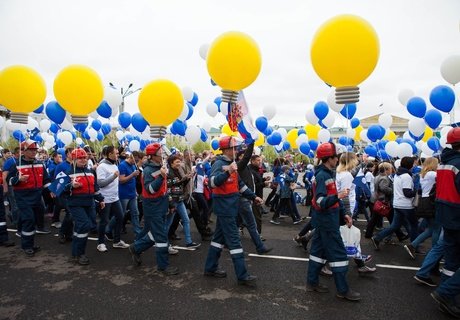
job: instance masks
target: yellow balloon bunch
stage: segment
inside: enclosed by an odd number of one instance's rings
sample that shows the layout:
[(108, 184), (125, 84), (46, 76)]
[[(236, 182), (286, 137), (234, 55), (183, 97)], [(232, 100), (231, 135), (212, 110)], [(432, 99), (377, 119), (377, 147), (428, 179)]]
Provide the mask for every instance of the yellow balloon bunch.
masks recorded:
[(250, 36), (241, 32), (231, 31), (222, 34), (213, 41), (209, 48), (206, 59), (208, 72), (214, 82), (218, 84), (222, 89), (227, 90), (238, 91), (245, 88), (255, 81), (261, 69), (261, 56), (259, 48), (256, 42)]
[(321, 128), (319, 125), (317, 125), (307, 124), (304, 128), (305, 131), (307, 135), (310, 140), (318, 140), (318, 134)]
[(361, 140), (361, 136), (360, 135), (363, 130), (363, 128), (360, 124), (359, 126), (355, 128), (355, 133), (354, 140), (357, 142)]
[(15, 65), (3, 69), (0, 73), (0, 103), (12, 112), (23, 113), (29, 113), (37, 109), (45, 101), (46, 95), (46, 84), (42, 77), (33, 69), (29, 67), (20, 65)]
[(394, 131), (390, 130), (386, 136), (385, 135), (384, 139), (390, 141), (395, 141), (397, 138), (396, 133), (395, 135)]
[(184, 98), (181, 89), (172, 81), (164, 79), (158, 79), (150, 82), (143, 87), (138, 98), (138, 103), (140, 112), (146, 120), (151, 126), (167, 126), (176, 120), (181, 114), (184, 104)]
[(421, 140), (425, 142), (427, 142), (433, 135), (433, 131), (430, 127), (426, 126), (424, 134)]
[(287, 133), (286, 140), (287, 141), (288, 141), (292, 149), (297, 149), (298, 147), (296, 143), (296, 139), (298, 138), (298, 133), (299, 129), (292, 129)]
[(83, 65), (69, 65), (59, 72), (54, 81), (53, 89), (56, 100), (64, 109), (73, 115), (78, 116), (86, 116), (98, 108), (104, 97), (104, 90), (102, 81), (98, 74), (92, 69)]
[(237, 136), (238, 134), (238, 132), (236, 131), (232, 131), (232, 130), (229, 125), (228, 123), (225, 123), (222, 128), (221, 130), (221, 134), (222, 133), (228, 136)]
[(263, 134), (259, 134), (258, 138), (255, 142), (255, 146), (261, 146), (265, 143), (265, 139)]

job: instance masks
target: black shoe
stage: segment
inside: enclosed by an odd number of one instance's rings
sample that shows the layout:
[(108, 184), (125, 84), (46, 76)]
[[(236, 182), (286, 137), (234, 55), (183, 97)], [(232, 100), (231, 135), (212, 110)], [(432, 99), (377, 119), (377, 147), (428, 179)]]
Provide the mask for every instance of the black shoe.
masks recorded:
[(178, 268), (169, 266), (165, 269), (158, 269), (159, 272), (163, 274), (168, 276), (177, 275), (179, 272)]
[(206, 271), (204, 272), (204, 276), (211, 277), (221, 278), (225, 278), (227, 275), (226, 271), (221, 269), (217, 269), (214, 271)]
[(306, 291), (308, 292), (312, 292), (325, 293), (329, 292), (329, 291), (328, 287), (320, 284), (316, 285), (311, 285), (307, 283), (306, 287)]
[(29, 249), (23, 249), (24, 253), (29, 257), (33, 257), (35, 253), (35, 251), (31, 248), (27, 248)]
[(201, 243), (198, 243), (192, 242), (188, 244), (186, 244), (187, 249), (188, 248), (190, 248), (193, 249), (191, 248), (198, 249), (201, 245)]
[(65, 244), (67, 240), (65, 236), (63, 235), (59, 235), (58, 238), (59, 236), (59, 240), (58, 240), (60, 244)]
[(427, 277), (423, 277), (415, 275), (414, 278), (417, 281), (422, 284), (424, 284), (431, 287), (436, 287), (437, 285), (431, 278)]
[(257, 253), (260, 255), (266, 254), (272, 251), (274, 249), (272, 248), (265, 248)]
[(438, 302), (440, 306), (441, 311), (443, 311), (453, 316), (453, 317), (460, 318), (460, 308), (456, 306), (454, 301), (450, 301), (446, 298), (440, 295), (435, 291), (431, 293), (431, 295), (434, 300)]
[(336, 297), (350, 301), (357, 301), (361, 300), (361, 297), (359, 293), (354, 291), (351, 289), (349, 289), (345, 294), (337, 293)]
[(80, 265), (89, 265), (90, 263), (89, 259), (84, 255), (80, 255), (82, 256), (76, 257), (78, 258), (77, 263)]
[(256, 286), (256, 282), (257, 278), (258, 277), (250, 275), (246, 277), (248, 278), (242, 279), (238, 279), (238, 285), (242, 285), (251, 287), (255, 287)]
[(409, 237), (409, 234), (403, 234), (405, 235), (399, 238), (398, 236), (398, 238), (399, 242), (403, 242), (404, 240), (409, 239), (410, 235)]
[(375, 248), (375, 250), (379, 250), (380, 249), (379, 247), (380, 241), (375, 239), (376, 238), (372, 237), (371, 240)]
[(136, 266), (140, 266), (142, 264), (142, 260), (140, 254), (138, 254), (135, 250), (134, 243), (130, 245), (129, 248), (128, 248), (132, 258), (133, 262)]
[(114, 238), (113, 240), (113, 235), (108, 233), (105, 233), (105, 239), (111, 242), (113, 242)]
[(0, 243), (0, 246), (6, 247), (10, 247), (15, 245), (15, 242), (10, 240), (7, 240), (7, 241)]
[(34, 246), (32, 249), (34, 252), (35, 253), (39, 252), (41, 249), (41, 247), (39, 246)]

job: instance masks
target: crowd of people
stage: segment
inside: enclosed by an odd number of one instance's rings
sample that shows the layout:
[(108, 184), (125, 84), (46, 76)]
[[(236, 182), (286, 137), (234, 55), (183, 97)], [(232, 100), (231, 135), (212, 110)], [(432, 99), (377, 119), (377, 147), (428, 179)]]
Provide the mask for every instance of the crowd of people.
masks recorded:
[[(200, 248), (200, 241), (210, 241), (204, 272), (207, 277), (226, 277), (226, 272), (218, 265), (223, 248), (229, 249), (239, 285), (255, 286), (257, 278), (248, 272), (240, 239), (243, 228), (247, 229), (258, 255), (271, 252), (262, 235), (262, 215), (272, 211), (271, 224), (278, 226), (289, 216), (295, 225), (308, 220), (293, 240), (310, 253), (306, 287), (307, 292), (327, 293), (330, 289), (319, 282), (319, 274), (334, 276), (338, 298), (354, 301), (361, 300), (360, 294), (349, 288), (346, 278), (349, 257), (353, 258), (360, 273), (373, 273), (377, 268), (367, 265), (372, 257), (361, 252), (359, 231), (352, 224), (361, 214), (368, 221), (364, 235), (377, 250), (392, 241), (393, 232), (400, 242), (408, 241), (403, 248), (412, 260), (418, 255), (426, 255), (423, 264), (413, 279), (425, 285), (438, 288), (431, 294), (442, 310), (460, 318), (460, 311), (454, 302), (460, 288), (460, 128), (453, 128), (446, 137), (452, 148), (445, 148), (439, 156), (426, 158), (404, 157), (395, 161), (386, 161), (351, 152), (340, 152), (333, 143), (323, 143), (317, 149), (315, 162), (302, 165), (292, 163), (292, 157), (276, 158), (271, 169), (272, 175), (265, 175), (267, 168), (261, 155), (254, 155), (254, 143), (243, 144), (234, 137), (223, 137), (218, 141), (222, 155), (214, 156), (210, 151), (195, 155), (189, 150), (171, 153), (164, 145), (153, 143), (147, 146), (144, 152), (130, 152), (122, 147), (106, 146), (99, 157), (89, 145), (82, 148), (66, 148), (64, 160), (57, 151), (49, 155), (32, 140), (25, 140), (12, 152), (3, 148), (2, 185), (0, 208), (0, 246), (15, 246), (7, 231), (7, 219), (20, 238), (21, 248), (26, 256), (34, 256), (41, 248), (35, 244), (35, 234), (51, 233), (45, 226), (45, 213), (52, 215), (51, 227), (58, 229), (60, 243), (71, 242), (71, 260), (80, 265), (89, 265), (86, 253), (88, 234), (97, 234), (97, 250), (102, 253), (107, 252), (109, 242), (114, 249), (128, 249), (136, 266), (142, 264), (142, 253), (154, 246), (158, 271), (167, 275), (177, 275), (180, 269), (169, 264), (169, 255), (179, 253), (170, 243), (182, 240), (176, 231), (181, 223), (185, 248)], [(131, 245), (122, 239), (130, 220), (135, 240)], [(298, 210), (299, 203), (310, 207), (310, 219), (302, 218)], [(190, 218), (194, 222), (202, 239), (193, 239)], [(433, 247), (426, 253), (420, 245), (430, 238)], [(441, 281), (438, 285), (430, 276), (441, 271)], [(297, 191), (300, 186), (306, 189), (302, 198)], [(264, 188), (272, 188), (264, 202)], [(389, 227), (383, 228), (383, 219), (389, 220)], [(215, 218), (214, 231), (209, 227)]]

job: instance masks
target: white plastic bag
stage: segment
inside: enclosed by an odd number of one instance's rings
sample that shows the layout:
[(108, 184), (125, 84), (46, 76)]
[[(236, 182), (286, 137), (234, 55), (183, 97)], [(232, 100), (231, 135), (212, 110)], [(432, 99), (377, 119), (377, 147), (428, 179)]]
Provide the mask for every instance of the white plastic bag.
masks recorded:
[(345, 248), (347, 252), (347, 256), (353, 258), (361, 258), (361, 251), (360, 244), (361, 234), (360, 229), (354, 226), (353, 225), (350, 229), (348, 226), (344, 225), (340, 227), (340, 232)]

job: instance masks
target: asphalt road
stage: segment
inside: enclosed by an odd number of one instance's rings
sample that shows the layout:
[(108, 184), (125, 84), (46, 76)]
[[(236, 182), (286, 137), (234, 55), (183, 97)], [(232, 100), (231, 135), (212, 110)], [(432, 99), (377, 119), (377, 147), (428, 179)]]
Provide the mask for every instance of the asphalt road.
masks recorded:
[[(84, 267), (70, 263), (70, 244), (60, 245), (55, 235), (36, 235), (36, 243), (43, 248), (34, 258), (27, 258), (17, 247), (7, 248), (0, 247), (0, 319), (236, 319), (414, 319), (422, 316), (424, 320), (449, 318), (437, 309), (437, 305), (430, 296), (432, 289), (418, 284), (413, 278), (414, 270), (378, 267), (377, 273), (365, 276), (359, 275), (354, 264), (350, 263), (348, 279), (351, 288), (361, 293), (363, 300), (357, 303), (343, 301), (335, 298), (335, 288), (332, 278), (322, 278), (322, 282), (332, 290), (329, 294), (305, 293), (305, 279), (307, 262), (303, 261), (275, 259), (253, 256), (255, 249), (246, 231), (242, 238), (250, 273), (258, 276), (258, 285), (255, 289), (237, 286), (229, 253), (222, 253), (221, 265), (228, 273), (228, 277), (223, 279), (207, 278), (202, 275), (209, 242), (205, 242), (197, 251), (181, 250), (179, 254), (170, 258), (171, 265), (180, 267), (181, 272), (178, 276), (166, 277), (156, 272), (153, 249), (143, 254), (143, 265), (134, 268), (128, 250), (110, 248), (108, 253), (98, 253), (95, 241), (89, 241), (87, 251), (92, 264)], [(293, 236), (301, 229), (302, 225), (293, 225), (291, 220), (286, 218), (280, 226), (274, 226), (269, 223), (270, 215), (265, 215), (263, 229), (266, 245), (274, 248), (268, 256), (308, 259), (307, 253), (292, 241)], [(383, 246), (381, 251), (375, 253), (369, 240), (363, 238), (361, 244), (363, 252), (373, 254), (372, 264), (405, 267), (418, 267), (424, 257), (419, 257), (414, 261), (410, 260), (401, 244)], [(133, 240), (129, 231), (123, 238), (127, 243)], [(200, 240), (192, 221), (194, 241)], [(19, 246), (19, 240), (11, 231), (10, 235)], [(357, 226), (363, 230), (365, 222), (357, 222)], [(301, 206), (301, 214), (306, 216), (306, 207)]]

